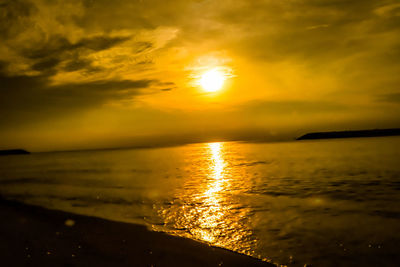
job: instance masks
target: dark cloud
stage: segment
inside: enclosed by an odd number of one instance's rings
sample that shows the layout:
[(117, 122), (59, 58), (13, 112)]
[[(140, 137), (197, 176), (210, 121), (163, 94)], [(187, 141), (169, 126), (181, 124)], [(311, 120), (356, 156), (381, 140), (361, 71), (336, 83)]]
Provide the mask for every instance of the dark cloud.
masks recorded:
[[(83, 38), (75, 42), (69, 41), (66, 37), (59, 34), (54, 34), (46, 38), (42, 38), (39, 42), (35, 42), (26, 44), (21, 44), (21, 48), (17, 49), (18, 54), (31, 62), (31, 69), (36, 71), (43, 72), (43, 74), (56, 74), (60, 71), (66, 71), (68, 72), (81, 70), (87, 73), (94, 73), (105, 69), (103, 68), (93, 66), (93, 59), (88, 59), (87, 56), (94, 52), (106, 50), (118, 45), (130, 39), (130, 37), (116, 37), (103, 35), (87, 38)], [(61, 69), (57, 68), (62, 65)]]
[[(8, 96), (10, 95), (17, 94), (22, 91), (26, 90), (27, 91), (34, 90), (48, 83), (48, 77), (41, 75), (34, 76), (22, 75), (11, 75), (7, 74), (7, 68), (9, 64), (6, 62), (2, 62), (0, 65), (0, 89), (1, 94)], [(6, 99), (2, 97), (1, 100), (5, 102), (6, 105)]]
[(90, 38), (84, 38), (75, 43), (71, 43), (67, 38), (59, 35), (54, 35), (43, 41), (43, 43), (30, 47), (24, 48), (21, 54), (25, 57), (36, 60), (39, 60), (31, 67), (35, 70), (40, 70), (54, 67), (63, 60), (67, 61), (72, 58), (75, 59), (75, 64), (70, 61), (66, 68), (70, 70), (75, 70), (82, 69), (76, 65), (81, 65), (89, 66), (88, 60), (76, 59), (79, 55), (79, 53), (86, 54), (91, 52), (89, 51), (81, 51), (85, 50), (99, 51), (108, 49), (121, 43), (129, 39), (129, 37), (117, 37), (97, 36)]
[(61, 61), (61, 59), (53, 58), (46, 58), (42, 60), (41, 60), (34, 64), (33, 64), (31, 68), (34, 70), (39, 71), (43, 71), (45, 72), (49, 70), (53, 70)]
[(24, 31), (29, 24), (30, 20), (30, 17), (36, 10), (35, 6), (31, 3), (26, 1), (16, 0), (0, 0), (0, 37), (4, 38), (8, 38), (13, 37)]
[[(80, 5), (79, 1), (64, 5), (60, 2), (48, 3), (21, 0), (5, 1), (0, 0), (0, 35), (4, 40), (2, 47), (13, 52), (12, 56), (0, 55), (0, 129), (8, 125), (33, 124), (48, 120), (58, 120), (66, 116), (99, 107), (106, 103), (132, 101), (136, 96), (152, 92), (161, 91), (165, 87), (171, 87), (171, 84), (162, 85), (158, 80), (138, 78), (134, 80), (119, 78), (99, 78), (102, 73), (105, 77), (116, 76), (110, 74), (116, 66), (112, 64), (106, 65), (99, 64), (93, 54), (117, 47), (128, 41), (132, 41), (132, 36), (126, 33), (122, 36), (112, 34), (104, 29), (94, 31), (91, 35), (84, 23), (90, 23), (84, 18), (92, 18), (91, 12), (96, 10), (98, 4), (87, 1), (83, 1), (84, 6), (83, 13), (79, 14)], [(152, 49), (154, 44), (150, 41), (138, 40), (132, 44), (132, 55), (144, 53)], [(54, 86), (55, 78), (69, 72), (77, 72), (77, 76), (85, 79), (67, 80)], [(14, 66), (21, 63), (29, 69), (19, 70)], [(53, 15), (55, 20), (43, 16), (43, 11)], [(100, 15), (98, 22), (100, 26), (107, 22)], [(75, 31), (82, 31), (88, 33), (86, 38), (83, 34), (75, 35)], [(106, 12), (110, 5), (101, 5), (102, 11)], [(112, 21), (118, 21), (123, 18), (113, 15)], [(137, 17), (142, 15), (131, 13), (131, 17)], [(137, 61), (147, 64), (142, 58)], [(90, 75), (100, 74), (95, 77)]]
[(391, 103), (400, 104), (400, 93), (389, 93), (391, 94), (386, 94), (378, 96), (377, 99), (378, 102), (386, 102)]
[(174, 0), (167, 3), (161, 0), (132, 0), (128, 1), (124, 0), (115, 0), (111, 6), (108, 0), (84, 0), (83, 2), (86, 12), (85, 16), (77, 17), (75, 22), (80, 26), (92, 30), (100, 29), (107, 32), (117, 29), (154, 29), (160, 26), (181, 26), (184, 21), (188, 21), (188, 15), (193, 12), (192, 5), (203, 1), (195, 0)]
[(99, 51), (108, 49), (112, 47), (130, 39), (130, 37), (117, 37), (99, 36), (95, 36), (97, 37), (87, 38), (81, 39), (81, 40), (74, 44), (72, 44), (72, 48), (75, 49), (80, 48), (89, 49), (95, 51)]
[(93, 65), (93, 61), (88, 59), (82, 58), (78, 56), (71, 56), (71, 58), (66, 59), (65, 62), (64, 66), (62, 67), (62, 71), (69, 72), (80, 71), (85, 74), (90, 74), (99, 72), (107, 70), (103, 67)]
[[(53, 118), (61, 117), (93, 108), (98, 107), (108, 102), (123, 100), (129, 100), (138, 95), (147, 93), (152, 83), (156, 83), (158, 81), (150, 80), (99, 80), (90, 82), (78, 83), (69, 83), (58, 85), (51, 85), (49, 78), (51, 76), (42, 75), (30, 76), (26, 75), (10, 76), (2, 72), (0, 75), (0, 112), (2, 116), (0, 118), (0, 126), (15, 125), (24, 122), (36, 123), (42, 120)], [(5, 64), (3, 63), (3, 69)]]
[(145, 51), (153, 47), (153, 44), (150, 42), (139, 42), (136, 44), (137, 46), (135, 53), (140, 53)]
[(86, 59), (74, 58), (75, 59), (68, 60), (65, 65), (63, 69), (65, 71), (69, 72), (81, 70), (85, 69), (88, 70), (95, 70), (98, 68), (94, 68), (91, 61)]
[(65, 52), (79, 48), (79, 47), (74, 44), (70, 43), (66, 37), (59, 35), (53, 35), (47, 38), (43, 38), (40, 43), (30, 44), (24, 44), (25, 46), (21, 52), (22, 56), (32, 59), (40, 59), (59, 55)]

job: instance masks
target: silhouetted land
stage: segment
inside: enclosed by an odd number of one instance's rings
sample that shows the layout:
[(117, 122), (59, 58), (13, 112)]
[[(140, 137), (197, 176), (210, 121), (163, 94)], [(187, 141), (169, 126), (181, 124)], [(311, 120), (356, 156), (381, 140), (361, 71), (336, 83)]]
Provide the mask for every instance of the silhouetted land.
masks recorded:
[(13, 149), (11, 150), (0, 150), (0, 155), (16, 155), (25, 154), (29, 154), (31, 153), (27, 151), (22, 149)]
[(297, 140), (323, 139), (339, 138), (343, 138), (366, 137), (372, 137), (391, 136), (395, 136), (400, 135), (400, 128), (395, 128), (393, 129), (380, 129), (368, 130), (348, 131), (344, 131), (324, 132), (320, 132), (308, 133), (296, 139)]
[(266, 262), (241, 254), (236, 253), (225, 249), (213, 247), (206, 244), (183, 238), (171, 236), (163, 233), (149, 231), (143, 226), (106, 220), (98, 218), (78, 215), (60, 211), (46, 209), (0, 198), (0, 266), (275, 266)]

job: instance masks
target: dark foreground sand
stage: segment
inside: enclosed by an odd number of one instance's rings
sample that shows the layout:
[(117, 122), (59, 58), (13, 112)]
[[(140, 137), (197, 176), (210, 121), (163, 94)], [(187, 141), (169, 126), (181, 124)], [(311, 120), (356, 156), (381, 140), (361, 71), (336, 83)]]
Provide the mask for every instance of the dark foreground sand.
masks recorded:
[(0, 266), (137, 266), (274, 266), (265, 262), (243, 255), (188, 239), (170, 236), (162, 233), (148, 231), (144, 226), (119, 222), (115, 222), (97, 218), (77, 215), (60, 211), (50, 210), (39, 207), (26, 205), (0, 198)]

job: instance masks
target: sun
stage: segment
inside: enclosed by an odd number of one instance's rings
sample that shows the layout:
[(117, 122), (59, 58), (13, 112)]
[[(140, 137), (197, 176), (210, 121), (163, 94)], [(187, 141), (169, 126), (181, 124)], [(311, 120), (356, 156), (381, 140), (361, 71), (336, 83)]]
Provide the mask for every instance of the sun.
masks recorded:
[(199, 82), (203, 89), (207, 92), (215, 92), (221, 89), (226, 79), (226, 75), (217, 69), (212, 69), (202, 74)]

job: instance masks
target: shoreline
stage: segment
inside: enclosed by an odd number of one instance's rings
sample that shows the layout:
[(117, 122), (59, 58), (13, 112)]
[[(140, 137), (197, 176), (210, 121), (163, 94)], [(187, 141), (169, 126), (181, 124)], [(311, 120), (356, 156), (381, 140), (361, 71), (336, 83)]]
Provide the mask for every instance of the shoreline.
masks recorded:
[(29, 205), (0, 197), (0, 204), (1, 222), (0, 233), (1, 237), (0, 246), (1, 264), (7, 266), (143, 266), (276, 266), (249, 256), (189, 239), (169, 235), (165, 233), (149, 231), (145, 226), (134, 224), (112, 221), (95, 217), (81, 215)]

